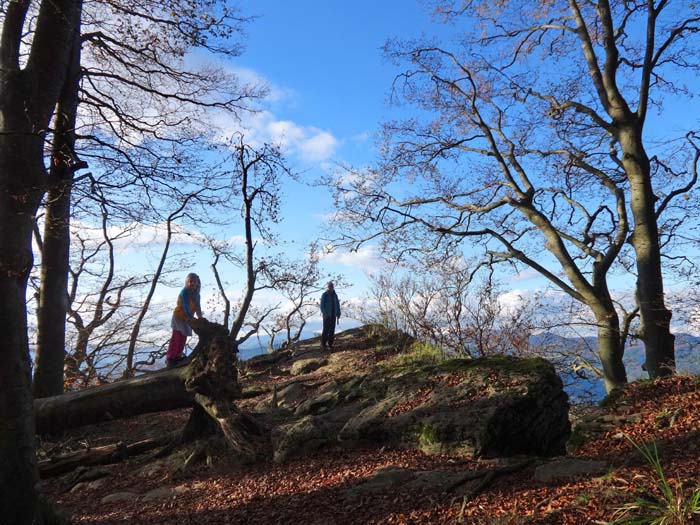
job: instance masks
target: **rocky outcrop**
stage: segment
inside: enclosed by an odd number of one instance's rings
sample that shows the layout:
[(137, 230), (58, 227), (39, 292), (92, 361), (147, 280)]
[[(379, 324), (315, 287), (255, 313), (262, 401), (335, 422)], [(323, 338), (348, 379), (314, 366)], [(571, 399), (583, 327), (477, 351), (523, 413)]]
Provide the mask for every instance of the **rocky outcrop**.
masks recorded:
[(368, 376), (358, 376), (342, 382), (331, 383), (294, 407), (295, 420), (279, 426), (273, 431), (272, 440), (275, 460), (280, 461), (315, 450), (330, 443), (352, 447), (365, 444), (418, 448), (428, 453), (466, 454), (477, 457), (502, 457), (524, 454), (551, 456), (563, 454), (570, 431), (568, 416), (568, 400), (553, 366), (545, 360), (500, 357), (474, 360), (452, 360), (436, 365), (399, 368), (395, 370), (380, 370)]

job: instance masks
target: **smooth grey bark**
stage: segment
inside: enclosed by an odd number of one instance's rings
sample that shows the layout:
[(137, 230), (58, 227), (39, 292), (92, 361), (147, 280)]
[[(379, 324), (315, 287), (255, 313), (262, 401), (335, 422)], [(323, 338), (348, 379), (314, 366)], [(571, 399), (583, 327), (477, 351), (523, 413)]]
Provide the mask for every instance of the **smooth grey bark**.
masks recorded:
[[(580, 40), (592, 83), (611, 122), (604, 125), (618, 144), (622, 155), (619, 160), (629, 183), (630, 205), (633, 221), (631, 242), (636, 254), (637, 278), (636, 293), (641, 323), (638, 335), (645, 345), (646, 359), (645, 368), (651, 379), (675, 373), (675, 338), (670, 331), (671, 312), (665, 305), (657, 211), (649, 158), (645, 149), (643, 135), (654, 71), (663, 59), (662, 50), (684, 36), (684, 29), (679, 27), (670, 34), (660, 48), (656, 47), (657, 20), (661, 12), (666, 6), (666, 1), (655, 5), (652, 1), (647, 5), (645, 51), (640, 71), (638, 108), (633, 111), (618, 84), (618, 70), (620, 63), (619, 33), (614, 25), (612, 8), (608, 0), (602, 0), (595, 5), (601, 27), (591, 28), (585, 21), (577, 1), (569, 0), (571, 11), (578, 30), (577, 35)], [(598, 61), (592, 35), (599, 31), (604, 60)]]
[(637, 122), (631, 128), (623, 130), (620, 134), (620, 143), (623, 154), (622, 160), (630, 185), (630, 202), (634, 223), (634, 230), (631, 237), (631, 243), (635, 251), (637, 272), (636, 296), (640, 314), (641, 326), (636, 335), (644, 342), (646, 361), (644, 367), (651, 379), (675, 373), (675, 337), (671, 332), (670, 325), (672, 314), (665, 304), (664, 289), (658, 226), (655, 206), (657, 200), (653, 192), (650, 163), (641, 139), (642, 123)]
[(193, 405), (193, 395), (185, 389), (184, 382), (187, 367), (178, 367), (104, 385), (84, 389), (34, 401), (34, 412), (36, 420), (36, 430), (37, 434), (59, 433), (69, 429), (91, 424), (148, 413), (177, 409)]

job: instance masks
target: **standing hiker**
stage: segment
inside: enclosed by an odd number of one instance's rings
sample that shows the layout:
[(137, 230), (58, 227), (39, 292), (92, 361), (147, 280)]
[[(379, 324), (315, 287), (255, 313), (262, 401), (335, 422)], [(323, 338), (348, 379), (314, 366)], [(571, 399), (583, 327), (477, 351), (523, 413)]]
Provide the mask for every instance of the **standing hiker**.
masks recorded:
[(323, 319), (323, 329), (321, 339), (321, 349), (326, 350), (324, 349), (333, 350), (335, 328), (341, 314), (339, 299), (335, 292), (333, 282), (328, 282), (327, 289), (321, 296), (320, 307)]

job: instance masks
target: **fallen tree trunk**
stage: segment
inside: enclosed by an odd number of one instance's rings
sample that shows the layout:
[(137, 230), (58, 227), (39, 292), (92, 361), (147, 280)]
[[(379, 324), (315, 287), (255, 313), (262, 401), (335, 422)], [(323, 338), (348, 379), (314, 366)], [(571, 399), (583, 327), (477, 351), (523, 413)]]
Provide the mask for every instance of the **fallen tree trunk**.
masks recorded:
[(127, 446), (122, 442), (80, 450), (38, 462), (39, 473), (42, 479), (63, 474), (74, 470), (80, 466), (88, 466), (103, 465), (115, 463), (122, 461), (128, 457)]
[(69, 429), (115, 419), (130, 417), (142, 414), (177, 409), (194, 405), (194, 395), (186, 389), (184, 384), (188, 368), (184, 366), (164, 370), (130, 379), (55, 396), (34, 400), (34, 409), (36, 429), (37, 434), (59, 433)]
[(74, 470), (79, 467), (85, 467), (117, 463), (129, 458), (169, 444), (177, 436), (168, 434), (159, 437), (146, 439), (129, 444), (121, 442), (79, 450), (47, 459), (38, 462), (39, 474), (42, 479), (58, 476)]
[(237, 376), (236, 343), (231, 340), (225, 327), (200, 319), (192, 322), (193, 329), (200, 337), (189, 361), (180, 366), (109, 384), (63, 395), (35, 400), (34, 405), (37, 434), (58, 433), (72, 428), (104, 421), (191, 406), (195, 407), (186, 426), (180, 436), (179, 442), (188, 441), (202, 435), (220, 431), (231, 448), (240, 454), (242, 460), (253, 461), (265, 452), (267, 431), (258, 424), (256, 420), (239, 410), (234, 402), (242, 396)]
[[(227, 331), (223, 326), (200, 319), (193, 321), (193, 330), (199, 335), (199, 341), (188, 361), (179, 366), (145, 374), (140, 376), (64, 394), (35, 400), (34, 407), (36, 430), (37, 434), (59, 433), (69, 429), (101, 422), (149, 413), (165, 411), (188, 407), (195, 405), (194, 392), (186, 387), (186, 383), (193, 374), (203, 375), (201, 364), (196, 364), (197, 355), (207, 354), (209, 343), (215, 338), (227, 335)], [(229, 364), (235, 368), (236, 345), (232, 342), (227, 348), (234, 358)], [(237, 382), (235, 371), (232, 379)]]

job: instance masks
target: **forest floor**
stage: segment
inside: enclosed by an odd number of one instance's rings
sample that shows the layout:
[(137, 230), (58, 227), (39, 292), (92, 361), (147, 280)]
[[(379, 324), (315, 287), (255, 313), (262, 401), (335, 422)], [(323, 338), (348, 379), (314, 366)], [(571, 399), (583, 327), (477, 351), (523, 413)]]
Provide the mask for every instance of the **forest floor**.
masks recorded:
[[(204, 461), (185, 470), (173, 467), (183, 462), (187, 449), (167, 459), (154, 460), (148, 453), (114, 465), (98, 467), (106, 477), (76, 486), (74, 473), (42, 482), (47, 498), (75, 524), (348, 524), (459, 523), (496, 525), (517, 524), (605, 524), (642, 515), (651, 519), (655, 511), (648, 505), (634, 506), (641, 498), (656, 503), (662, 513), (669, 514), (674, 506), (688, 502), (696, 490), (700, 498), (700, 377), (679, 376), (657, 381), (637, 382), (599, 407), (571, 407), (573, 428), (569, 457), (606, 462), (604, 472), (543, 481), (534, 476), (537, 460), (527, 467), (489, 478), (466, 494), (457, 490), (435, 491), (429, 485), (377, 486), (372, 490), (353, 490), (382, 469), (393, 467), (447, 473), (477, 471), (494, 467), (494, 461), (424, 454), (420, 451), (377, 448), (354, 450), (327, 448), (305, 457), (278, 464), (271, 461), (243, 467), (221, 449), (208, 466)], [(180, 429), (187, 419), (189, 410), (178, 410), (85, 427), (41, 443), (43, 449), (95, 446), (120, 441), (128, 443)], [(392, 356), (373, 348), (357, 348), (347, 339), (334, 352), (348, 352), (350, 366), (371, 366)], [(665, 501), (659, 474), (632, 444), (655, 443), (669, 492)], [(290, 379), (281, 371), (256, 380), (267, 385)], [(700, 523), (700, 515), (690, 516), (670, 523)], [(622, 511), (629, 504), (629, 514)]]

